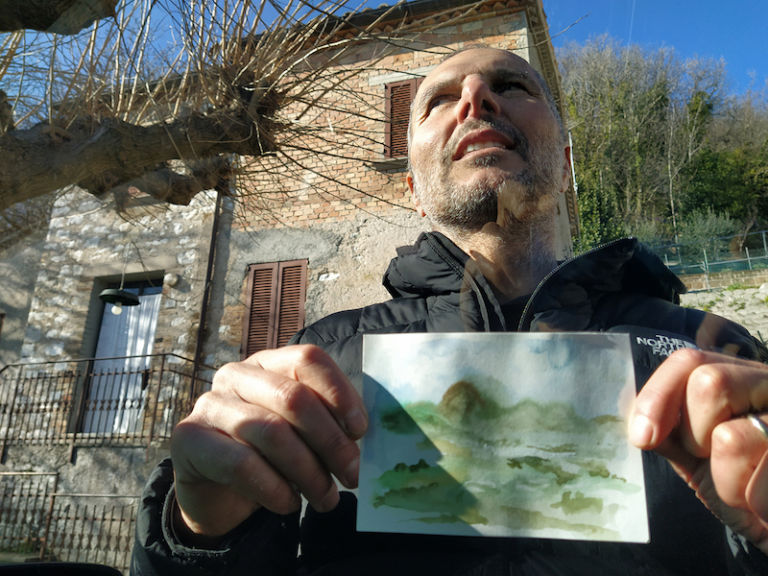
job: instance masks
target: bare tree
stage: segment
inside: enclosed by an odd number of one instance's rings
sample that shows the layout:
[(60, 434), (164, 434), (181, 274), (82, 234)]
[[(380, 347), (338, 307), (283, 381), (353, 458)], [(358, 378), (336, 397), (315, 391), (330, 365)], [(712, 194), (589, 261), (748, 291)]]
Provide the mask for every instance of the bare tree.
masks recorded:
[[(275, 0), (136, 0), (118, 5), (109, 0), (52, 1), (66, 17), (78, 7), (81, 17), (51, 24), (48, 29), (72, 35), (20, 31), (0, 36), (0, 77), (4, 91), (0, 96), (0, 211), (75, 185), (96, 195), (144, 193), (168, 203), (183, 204), (223, 179), (245, 174), (280, 174), (283, 185), (291, 187), (287, 166), (300, 166), (304, 153), (359, 156), (381, 147), (377, 134), (364, 132), (342, 118), (334, 126), (318, 126), (317, 117), (338, 107), (338, 94), (347, 79), (361, 72), (350, 55), (365, 46), (367, 61), (375, 63), (395, 46), (412, 45), (427, 27), (399, 6), (374, 11), (364, 19), (353, 12), (343, 13), (345, 3), (339, 0), (290, 0), (286, 3)], [(364, 94), (354, 94), (354, 107), (338, 111), (354, 117), (376, 115), (381, 103)], [(15, 21), (24, 26), (37, 28), (19, 15)], [(450, 18), (436, 18), (443, 25), (452, 23)], [(477, 7), (466, 5), (463, 14)]]

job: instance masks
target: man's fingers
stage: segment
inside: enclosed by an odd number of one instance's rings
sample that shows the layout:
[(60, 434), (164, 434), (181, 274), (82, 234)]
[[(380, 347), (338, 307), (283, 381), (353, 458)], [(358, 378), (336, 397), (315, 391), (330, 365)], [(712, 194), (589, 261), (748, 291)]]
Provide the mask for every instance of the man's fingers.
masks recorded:
[[(281, 445), (289, 444), (296, 463), (314, 452), (326, 468), (348, 487), (356, 487), (359, 450), (356, 444), (344, 428), (334, 417), (329, 407), (310, 384), (299, 382), (274, 372), (265, 372), (255, 367), (240, 364), (233, 367), (239, 373), (233, 384), (234, 397), (243, 401), (237, 404), (244, 410), (248, 411), (250, 407), (262, 407), (274, 416), (264, 419), (266, 413), (258, 411), (245, 414), (216, 415), (214, 421), (225, 426), (230, 434), (256, 446), (271, 461), (271, 453), (279, 447), (277, 454), (282, 460), (286, 453)], [(286, 442), (294, 431), (312, 451), (299, 449), (298, 442)], [(259, 370), (260, 386), (251, 386), (248, 373), (250, 369)], [(232, 421), (249, 422), (247, 434), (233, 426)], [(225, 403), (212, 402), (212, 408), (223, 410)], [(315, 491), (305, 495), (312, 502)]]
[(330, 357), (316, 346), (292, 346), (258, 353), (244, 362), (228, 364), (217, 372), (211, 391), (201, 396), (190, 416), (177, 426), (172, 443), (172, 454), (177, 477), (180, 509), (185, 522), (197, 523), (199, 534), (220, 534), (223, 528), (235, 526), (260, 505), (280, 514), (295, 511), (300, 505), (299, 492), (319, 511), (328, 511), (337, 505), (340, 496), (332, 474), (349, 487), (356, 486), (360, 452), (354, 440), (366, 431), (367, 421), (361, 397)]
[[(212, 391), (201, 398), (191, 420), (200, 420), (202, 425), (209, 427), (208, 418), (216, 422), (221, 433), (257, 452), (278, 474), (302, 493), (318, 511), (331, 510), (338, 502), (338, 490), (328, 471), (334, 469), (326, 462), (318, 458), (319, 451), (332, 452), (336, 448), (333, 458), (339, 461), (338, 467), (349, 467), (351, 461), (355, 468), (355, 483), (359, 452), (357, 446), (339, 428), (324, 408), (320, 406), (321, 414), (324, 414), (326, 422), (315, 422), (317, 430), (310, 426), (311, 434), (315, 434), (314, 445), (308, 443), (285, 418), (261, 406), (242, 402), (232, 395)], [(337, 444), (327, 444), (322, 441), (329, 436), (336, 438)], [(270, 501), (261, 501), (265, 506), (272, 509)], [(332, 428), (332, 433), (322, 429), (322, 425)]]
[(763, 521), (768, 529), (768, 449), (766, 449), (752, 476), (751, 480), (747, 486), (746, 495), (747, 503), (749, 507)]
[(255, 510), (262, 504), (277, 513), (287, 514), (300, 508), (300, 497), (288, 482), (279, 474), (252, 448), (234, 441), (223, 433), (217, 434), (186, 419), (176, 427), (172, 441), (171, 450), (175, 473), (177, 497), (182, 510), (199, 525), (199, 532), (213, 535), (226, 533), (248, 517)]
[[(711, 443), (715, 437), (713, 432), (718, 425), (739, 417), (750, 412), (768, 407), (768, 373), (763, 365), (748, 363), (718, 363), (704, 365), (696, 369), (689, 377), (686, 394), (686, 406), (687, 424), (682, 433), (682, 440), (691, 453), (699, 457), (708, 457), (711, 450)], [(738, 422), (739, 427), (743, 422)]]
[[(762, 486), (762, 492), (768, 492), (768, 485), (760, 481), (762, 466), (765, 466), (764, 458), (768, 449), (768, 439), (761, 431), (756, 429), (748, 418), (741, 417), (722, 422), (712, 430), (712, 441), (710, 465), (713, 482), (721, 499), (729, 506), (743, 508), (751, 508), (748, 485)], [(763, 518), (768, 518), (768, 514), (763, 515), (766, 511), (754, 511)], [(756, 499), (755, 503), (761, 508), (766, 507)], [(758, 495), (752, 494), (753, 499)]]
[[(724, 366), (735, 366), (753, 369), (754, 375), (759, 372), (761, 376), (766, 373), (755, 370), (756, 363), (724, 355), (690, 349), (684, 349), (676, 352), (658, 367), (635, 399), (629, 430), (630, 441), (638, 447), (644, 449), (654, 449), (669, 436), (670, 432), (680, 424), (681, 441), (686, 442), (694, 435), (689, 420), (691, 415), (686, 409), (689, 382), (702, 378), (693, 394), (715, 395), (724, 396), (724, 387), (729, 384), (726, 378), (722, 378), (708, 366), (718, 364), (718, 371)], [(702, 418), (694, 417), (698, 426), (707, 419), (711, 421), (713, 413), (723, 409), (721, 403)]]
[[(300, 383), (314, 391), (344, 430), (352, 438), (359, 438), (366, 432), (368, 421), (362, 399), (346, 376), (323, 350), (313, 345), (297, 345), (274, 350), (267, 350), (251, 357), (243, 363), (228, 365), (235, 370), (243, 370), (245, 365), (251, 364), (274, 374), (282, 375), (291, 381)], [(238, 388), (238, 393), (242, 392), (244, 399), (257, 402), (267, 401), (267, 407), (271, 404), (283, 405), (293, 412), (302, 408), (294, 403), (303, 401), (306, 397), (293, 394), (297, 390), (289, 384), (270, 391), (271, 397), (265, 397), (263, 387), (258, 390), (244, 386)], [(232, 381), (247, 383), (245, 379)]]

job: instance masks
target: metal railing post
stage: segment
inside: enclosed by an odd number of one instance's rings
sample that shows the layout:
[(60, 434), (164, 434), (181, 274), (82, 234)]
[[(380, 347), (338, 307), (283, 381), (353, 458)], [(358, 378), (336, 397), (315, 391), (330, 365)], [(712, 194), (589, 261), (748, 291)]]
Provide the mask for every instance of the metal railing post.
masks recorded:
[(149, 452), (154, 435), (158, 409), (159, 399), (159, 392), (163, 382), (165, 371), (166, 356), (164, 353), (161, 357), (160, 373), (158, 379), (155, 385), (154, 399), (152, 413), (150, 421), (150, 428), (147, 440), (146, 455), (147, 459), (149, 456)]
[(3, 436), (2, 442), (0, 445), (0, 462), (4, 461), (9, 438), (11, 426), (19, 388), (21, 386), (22, 378), (24, 371), (23, 367), (19, 367), (19, 369), (15, 384), (12, 392), (10, 401), (8, 404), (5, 432)]
[(55, 497), (58, 487), (58, 473), (55, 474), (54, 479), (53, 493), (50, 496), (50, 502), (46, 518), (46, 522), (42, 537), (42, 542), (39, 557), (40, 561), (44, 559), (47, 546), (48, 546), (48, 541), (55, 503)]

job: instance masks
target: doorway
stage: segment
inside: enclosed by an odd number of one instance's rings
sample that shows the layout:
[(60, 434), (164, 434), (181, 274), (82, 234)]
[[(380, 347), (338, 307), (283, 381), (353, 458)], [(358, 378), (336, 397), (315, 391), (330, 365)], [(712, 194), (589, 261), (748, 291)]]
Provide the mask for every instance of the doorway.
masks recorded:
[(105, 302), (99, 331), (84, 409), (81, 429), (84, 433), (107, 434), (137, 434), (141, 433), (143, 412), (150, 375), (151, 359), (160, 304), (162, 287), (159, 280), (154, 283), (142, 282), (125, 283), (123, 289), (138, 296), (140, 305), (118, 307)]

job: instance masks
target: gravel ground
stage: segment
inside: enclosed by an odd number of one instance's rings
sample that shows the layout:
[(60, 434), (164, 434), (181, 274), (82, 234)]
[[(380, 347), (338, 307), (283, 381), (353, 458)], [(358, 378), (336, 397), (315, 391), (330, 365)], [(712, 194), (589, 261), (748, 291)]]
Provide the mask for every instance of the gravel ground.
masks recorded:
[(750, 331), (750, 333), (768, 342), (768, 284), (764, 284), (759, 287), (750, 288), (740, 287), (734, 287), (689, 293), (681, 296), (681, 302), (684, 306), (706, 310), (740, 323)]

